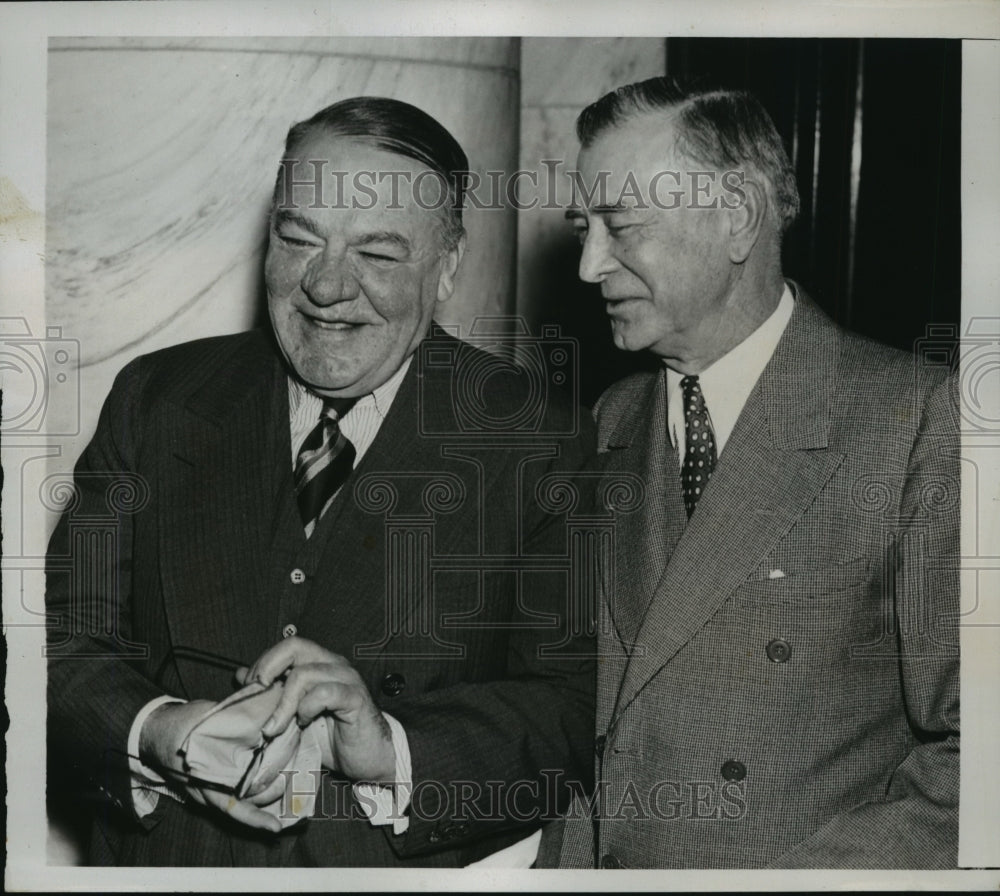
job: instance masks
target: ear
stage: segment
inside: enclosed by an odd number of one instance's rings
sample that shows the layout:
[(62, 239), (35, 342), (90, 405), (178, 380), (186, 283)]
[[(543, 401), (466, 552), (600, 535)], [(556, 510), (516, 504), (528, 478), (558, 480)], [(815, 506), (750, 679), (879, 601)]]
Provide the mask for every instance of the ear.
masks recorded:
[(746, 261), (759, 237), (768, 211), (768, 195), (763, 185), (758, 181), (748, 179), (743, 182), (741, 189), (744, 198), (736, 208), (729, 210), (730, 231), (729, 236), (729, 256), (732, 263), (740, 264)]
[(463, 233), (455, 247), (446, 251), (442, 257), (442, 265), (438, 285), (437, 302), (442, 303), (451, 298), (454, 290), (455, 281), (466, 247), (466, 235)]

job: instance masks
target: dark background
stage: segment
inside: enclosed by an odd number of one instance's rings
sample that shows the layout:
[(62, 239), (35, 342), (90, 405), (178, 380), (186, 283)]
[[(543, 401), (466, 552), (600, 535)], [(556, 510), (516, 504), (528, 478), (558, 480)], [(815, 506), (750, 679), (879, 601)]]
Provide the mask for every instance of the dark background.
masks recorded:
[[(752, 90), (772, 116), (795, 168), (802, 202), (799, 219), (786, 235), (783, 255), (785, 275), (799, 283), (839, 324), (909, 351), (930, 325), (958, 327), (960, 316), (960, 201), (961, 43), (957, 40), (915, 39), (811, 39), (669, 38), (666, 42), (666, 74), (704, 78), (711, 84)], [(580, 250), (568, 243), (554, 251), (544, 274), (550, 299), (549, 317), (581, 342), (581, 397), (589, 406), (607, 385), (629, 372), (656, 363), (649, 358), (617, 351), (612, 344), (597, 286), (581, 283), (575, 275)]]

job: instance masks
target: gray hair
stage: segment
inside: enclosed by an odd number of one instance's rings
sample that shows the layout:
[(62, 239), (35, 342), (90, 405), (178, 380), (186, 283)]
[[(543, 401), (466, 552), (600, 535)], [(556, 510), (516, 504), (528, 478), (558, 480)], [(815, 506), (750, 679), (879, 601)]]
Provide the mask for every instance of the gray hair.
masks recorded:
[(607, 94), (583, 110), (577, 119), (576, 130), (582, 146), (587, 147), (604, 131), (640, 114), (661, 111), (675, 113), (677, 124), (676, 149), (692, 161), (721, 170), (744, 168), (762, 177), (771, 204), (779, 218), (782, 232), (788, 229), (798, 215), (800, 204), (795, 175), (784, 146), (771, 118), (755, 96), (744, 90), (708, 89), (686, 84), (670, 77), (657, 77), (621, 87)]

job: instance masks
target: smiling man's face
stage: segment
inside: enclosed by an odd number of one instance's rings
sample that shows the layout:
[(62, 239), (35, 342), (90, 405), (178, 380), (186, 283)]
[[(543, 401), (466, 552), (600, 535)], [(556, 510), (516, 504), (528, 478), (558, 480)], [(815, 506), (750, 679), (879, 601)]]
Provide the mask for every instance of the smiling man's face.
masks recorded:
[[(294, 178), (299, 184), (321, 169), (324, 193), (319, 196), (312, 185), (298, 188), (272, 209), (265, 272), (269, 316), (282, 352), (299, 377), (318, 394), (334, 397), (353, 397), (367, 394), (391, 378), (425, 335), (437, 304), (450, 298), (462, 248), (447, 249), (442, 237), (443, 210), (421, 206), (411, 188), (418, 175), (429, 170), (419, 163), (362, 141), (319, 132), (309, 135), (295, 149)], [(323, 169), (305, 162), (323, 160)], [(400, 172), (395, 178), (379, 173)]]

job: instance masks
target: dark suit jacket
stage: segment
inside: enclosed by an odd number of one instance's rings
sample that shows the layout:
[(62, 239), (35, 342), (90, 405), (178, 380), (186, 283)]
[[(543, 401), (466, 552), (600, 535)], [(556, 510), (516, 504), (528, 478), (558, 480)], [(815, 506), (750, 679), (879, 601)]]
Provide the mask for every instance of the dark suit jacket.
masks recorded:
[[(75, 469), (76, 497), (53, 535), (47, 572), (50, 613), (49, 736), (61, 763), (101, 790), (91, 861), (142, 864), (459, 865), (524, 836), (565, 806), (565, 779), (589, 775), (594, 680), (586, 633), (568, 631), (565, 515), (541, 511), (534, 491), (544, 476), (583, 465), (589, 420), (579, 421), (566, 402), (547, 392), (527, 394), (498, 375), (490, 357), (443, 334), (422, 343), (375, 441), (308, 542), (293, 499), (286, 374), (267, 335), (255, 332), (191, 343), (139, 358), (121, 372), (102, 412), (96, 435)], [(358, 816), (348, 783), (332, 774), (322, 784), (318, 817), (273, 837), (162, 797), (154, 817), (139, 822), (133, 814), (125, 752), (128, 732), (139, 709), (157, 695), (219, 699), (233, 691), (232, 671), (218, 657), (248, 663), (280, 638), (290, 622), (306, 637), (353, 661), (379, 705), (402, 722), (408, 734), (416, 788), (408, 833), (398, 837)], [(517, 781), (516, 810), (504, 797)], [(534, 400), (538, 413), (516, 416)]]
[(616, 532), (617, 563), (605, 568), (601, 614), (596, 741), (598, 792), (593, 822), (584, 801), (573, 805), (560, 845), (564, 866), (691, 868), (764, 867), (955, 867), (957, 859), (959, 756), (958, 552), (959, 514), (956, 393), (947, 372), (915, 364), (913, 357), (841, 330), (802, 294), (787, 329), (745, 406), (701, 502), (687, 523), (680, 492), (677, 455), (665, 433), (665, 375), (641, 374), (611, 386), (598, 405), (599, 447), (609, 471), (637, 471), (648, 485), (641, 510), (621, 517)]

